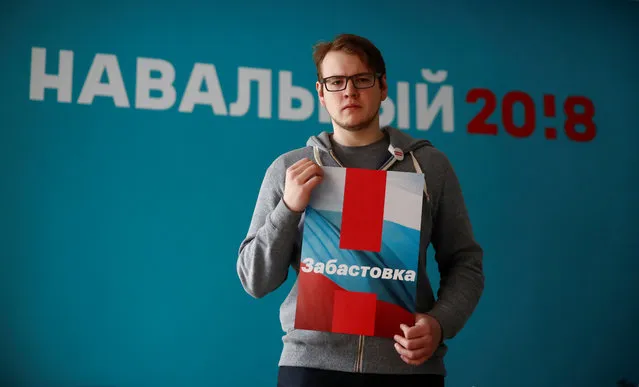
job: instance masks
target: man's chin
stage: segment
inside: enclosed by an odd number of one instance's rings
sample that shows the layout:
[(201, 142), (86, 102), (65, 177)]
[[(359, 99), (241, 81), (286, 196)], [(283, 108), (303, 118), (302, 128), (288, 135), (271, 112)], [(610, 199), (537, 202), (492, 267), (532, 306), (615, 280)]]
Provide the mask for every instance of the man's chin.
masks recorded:
[(368, 128), (369, 126), (373, 121), (373, 119), (368, 119), (370, 120), (362, 120), (350, 122), (338, 122), (339, 126), (345, 130), (352, 132), (355, 132)]
[(375, 120), (376, 116), (379, 112), (379, 108), (377, 113), (369, 117), (362, 118), (356, 119), (357, 117), (350, 116), (348, 121), (338, 120), (334, 120), (340, 127), (347, 131), (351, 132), (355, 132), (360, 131), (369, 127), (371, 123)]
[(366, 128), (366, 125), (362, 124), (357, 124), (359, 125), (340, 125), (342, 128), (348, 131), (352, 132), (356, 132), (362, 130)]

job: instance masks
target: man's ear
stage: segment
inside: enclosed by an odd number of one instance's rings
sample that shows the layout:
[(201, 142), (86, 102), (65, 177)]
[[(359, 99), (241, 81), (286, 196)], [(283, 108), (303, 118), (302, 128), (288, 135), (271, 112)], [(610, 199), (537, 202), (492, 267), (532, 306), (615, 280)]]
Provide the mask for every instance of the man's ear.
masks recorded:
[(379, 80), (381, 92), (381, 100), (383, 101), (387, 98), (388, 94), (388, 91), (386, 74), (384, 74)]
[(316, 83), (316, 89), (320, 102), (322, 106), (325, 106), (324, 97), (324, 89), (322, 84), (318, 81)]

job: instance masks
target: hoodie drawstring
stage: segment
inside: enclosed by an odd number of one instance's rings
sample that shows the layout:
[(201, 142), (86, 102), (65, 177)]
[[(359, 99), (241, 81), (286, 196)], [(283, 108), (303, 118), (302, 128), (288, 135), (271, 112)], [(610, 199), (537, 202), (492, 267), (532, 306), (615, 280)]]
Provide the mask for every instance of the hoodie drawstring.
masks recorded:
[[(413, 163), (416, 172), (419, 173), (423, 173), (421, 168), (419, 164), (412, 151), (410, 153)], [(424, 179), (424, 192), (426, 196), (427, 201), (430, 203), (430, 197), (428, 192), (425, 177)]]
[(313, 146), (313, 149), (315, 161), (319, 166), (323, 166), (322, 162), (321, 162), (319, 150), (318, 146)]

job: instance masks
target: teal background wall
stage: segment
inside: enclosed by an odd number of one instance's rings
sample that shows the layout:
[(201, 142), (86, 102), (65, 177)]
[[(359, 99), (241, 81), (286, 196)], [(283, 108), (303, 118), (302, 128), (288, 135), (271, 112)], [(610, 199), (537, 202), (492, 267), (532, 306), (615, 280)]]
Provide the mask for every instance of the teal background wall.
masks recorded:
[[(322, 118), (314, 90), (315, 72), (311, 56), (311, 45), (345, 31), (364, 35), (377, 44), (386, 58), (392, 106), (385, 104), (384, 118), (414, 136), (429, 139), (450, 157), (461, 181), (477, 238), (485, 250), (486, 290), (467, 327), (448, 346), (449, 387), (615, 386), (621, 378), (639, 384), (639, 323), (638, 196), (639, 3), (630, 1), (491, 1), (358, 2), (280, 3), (178, 2), (12, 2), (0, 4), (0, 86), (0, 381), (2, 386), (132, 386), (242, 386), (275, 385), (281, 338), (278, 309), (292, 283), (291, 278), (273, 294), (256, 301), (243, 292), (235, 271), (237, 248), (245, 235), (264, 170), (278, 154), (303, 145), (309, 136), (331, 128)], [(155, 78), (174, 72), (175, 101), (155, 89), (149, 95), (167, 103), (159, 110), (136, 105), (136, 90), (145, 95), (139, 58), (162, 59), (165, 71), (150, 73)], [(179, 111), (190, 79), (201, 80), (193, 70), (215, 67), (224, 101), (213, 106), (197, 103), (191, 112)], [(45, 49), (46, 74), (59, 74), (60, 49), (73, 52), (68, 102), (53, 88), (42, 91), (43, 77), (31, 66), (45, 63), (33, 53)], [(416, 93), (427, 84), (429, 100), (449, 92), (452, 124), (438, 114), (427, 131), (418, 129)], [(247, 114), (233, 116), (231, 104), (241, 97), (237, 74), (240, 67), (270, 70), (271, 89), (252, 84)], [(592, 102), (594, 131), (578, 124), (568, 137), (563, 103), (571, 96)], [(495, 95), (495, 108), (486, 121), (496, 126), (497, 134), (479, 134), (471, 122), (490, 104), (467, 95)], [(300, 119), (284, 119), (279, 110), (289, 106), (279, 82), (288, 75), (309, 94), (292, 89)], [(78, 103), (82, 90), (98, 92), (97, 81), (116, 86), (129, 107), (117, 106), (113, 97), (97, 95), (91, 103)], [(421, 69), (446, 70), (447, 78), (440, 84), (424, 81)], [(513, 97), (529, 100), (527, 121), (522, 103), (512, 104), (512, 126), (501, 117)], [(544, 111), (544, 95), (554, 95), (555, 117)], [(556, 139), (546, 139), (546, 127), (556, 128)], [(438, 284), (432, 257), (429, 272)], [(93, 65), (96, 79), (86, 81)], [(202, 92), (216, 90), (212, 82)], [(108, 76), (99, 65), (107, 62)]]

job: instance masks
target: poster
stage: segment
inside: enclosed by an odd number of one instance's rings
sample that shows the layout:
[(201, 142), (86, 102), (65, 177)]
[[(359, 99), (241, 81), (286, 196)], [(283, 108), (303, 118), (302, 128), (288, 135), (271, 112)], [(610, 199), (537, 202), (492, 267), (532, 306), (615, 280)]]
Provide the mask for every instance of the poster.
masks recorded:
[(424, 183), (424, 175), (419, 173), (371, 170), (351, 168), (323, 167), (325, 174), (324, 180), (314, 190), (304, 215), (301, 260), (298, 283), (298, 293), (295, 328), (358, 335), (388, 337), (401, 333), (400, 324), (414, 325), (418, 260), (419, 254)]

